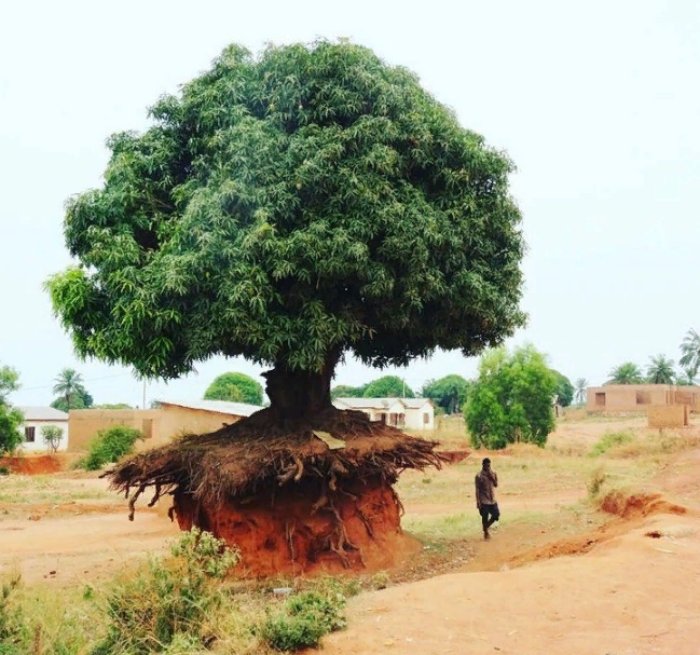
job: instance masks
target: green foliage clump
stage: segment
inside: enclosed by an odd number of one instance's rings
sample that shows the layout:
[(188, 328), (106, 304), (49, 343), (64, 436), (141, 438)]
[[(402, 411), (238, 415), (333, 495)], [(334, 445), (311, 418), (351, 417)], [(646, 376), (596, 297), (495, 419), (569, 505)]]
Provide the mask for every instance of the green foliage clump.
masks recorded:
[(57, 426), (42, 426), (41, 431), (42, 437), (45, 443), (48, 444), (51, 449), (54, 453), (58, 450), (63, 436), (63, 430)]
[(76, 370), (64, 367), (55, 380), (53, 392), (59, 396), (51, 403), (51, 406), (62, 411), (67, 412), (71, 409), (81, 409), (90, 408), (93, 403), (93, 398), (88, 392), (83, 384), (82, 376)]
[(519, 211), (509, 192), (510, 160), (478, 134), (461, 126), (454, 113), (421, 87), (416, 76), (404, 68), (388, 66), (369, 49), (349, 43), (319, 42), (267, 48), (256, 56), (237, 44), (226, 48), (206, 72), (181, 87), (180, 94), (161, 97), (150, 112), (154, 124), (142, 134), (126, 131), (113, 135), (108, 143), (111, 153), (102, 188), (75, 195), (67, 204), (65, 224), (66, 245), (78, 264), (48, 280), (53, 307), (72, 337), (78, 355), (127, 364), (146, 376), (176, 378), (212, 355), (241, 356), (288, 371), (320, 372), (332, 367), (348, 351), (372, 366), (401, 365), (440, 348), (472, 355), (500, 343), (526, 320), (521, 310), (523, 241)]
[(364, 396), (364, 392), (367, 386), (366, 384), (356, 387), (345, 385), (336, 385), (331, 390), (331, 398), (334, 399), (341, 397), (355, 397), (359, 398)]
[(4, 579), (0, 581), (0, 655), (19, 655), (21, 651), (19, 650), (20, 632), (19, 610), (12, 606), (12, 601), (11, 596), (19, 584), (21, 578), (17, 575)]
[(136, 441), (143, 438), (139, 430), (125, 426), (114, 426), (97, 432), (97, 436), (90, 442), (87, 456), (80, 463), (81, 467), (90, 470), (97, 470), (109, 463), (113, 463), (132, 452)]
[(557, 397), (557, 403), (562, 407), (566, 407), (570, 406), (573, 400), (575, 391), (574, 386), (568, 378), (556, 370), (552, 370), (556, 381), (556, 388), (555, 392)]
[(479, 377), (470, 391), (465, 411), (465, 417), (472, 444), (476, 447), (503, 448), (510, 443), (522, 441), (542, 446), (546, 443), (547, 435), (553, 430), (555, 422), (552, 404), (556, 389), (556, 378), (546, 364), (544, 356), (529, 345), (515, 350), (511, 356), (504, 348), (497, 349), (483, 356), (479, 368)]
[(632, 362), (624, 362), (624, 363), (612, 369), (609, 374), (609, 379), (605, 384), (640, 384), (644, 382), (644, 377), (639, 366)]
[(602, 455), (611, 449), (621, 445), (629, 443), (633, 440), (633, 436), (630, 432), (624, 431), (618, 432), (608, 432), (604, 434), (592, 448), (589, 454), (594, 457)]
[(387, 375), (376, 379), (366, 385), (363, 392), (363, 397), (370, 398), (402, 397), (411, 398), (415, 397), (413, 390), (407, 385), (403, 379), (397, 376)]
[(20, 427), (24, 419), (22, 413), (16, 408), (11, 405), (8, 400), (8, 395), (19, 388), (19, 375), (15, 370), (7, 366), (2, 366), (0, 369), (0, 455), (9, 452), (13, 452), (22, 442), (22, 436), (20, 432)]
[[(223, 601), (215, 585), (238, 561), (239, 555), (209, 533), (194, 529), (181, 537), (171, 548), (171, 557), (151, 561), (141, 574), (115, 586), (107, 598), (107, 635), (93, 651), (93, 655), (144, 655), (157, 652), (193, 652), (196, 644), (202, 645), (207, 636), (201, 633), (206, 618)], [(188, 645), (191, 651), (181, 650)]]
[(246, 403), (256, 405), (262, 405), (263, 399), (263, 388), (259, 383), (249, 376), (242, 373), (234, 372), (229, 372), (216, 377), (205, 392), (204, 399), (211, 400), (219, 400)]
[(286, 602), (282, 611), (268, 617), (261, 628), (261, 635), (265, 641), (278, 651), (293, 651), (317, 646), (321, 638), (327, 633), (344, 628), (346, 624), (344, 616), (345, 596), (338, 592), (331, 594), (324, 594), (317, 591), (306, 591), (292, 597)]
[(470, 384), (471, 383), (461, 376), (456, 374), (451, 374), (436, 380), (430, 380), (426, 382), (422, 390), (422, 396), (429, 398), (435, 402), (445, 413), (452, 414), (461, 411), (466, 401)]

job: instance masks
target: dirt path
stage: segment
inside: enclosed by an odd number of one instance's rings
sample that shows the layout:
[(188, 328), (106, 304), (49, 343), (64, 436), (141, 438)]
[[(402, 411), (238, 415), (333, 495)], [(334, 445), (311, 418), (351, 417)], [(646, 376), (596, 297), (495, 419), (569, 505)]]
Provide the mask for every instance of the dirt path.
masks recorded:
[[(570, 538), (549, 540), (526, 534), (527, 528), (500, 527), (490, 542), (475, 544), (474, 556), (461, 571), (358, 596), (349, 603), (349, 628), (324, 639), (324, 652), (330, 655), (368, 655), (392, 653), (444, 654), (449, 653), (535, 655), (545, 652), (571, 655), (696, 654), (700, 632), (700, 508), (697, 475), (700, 468), (700, 451), (691, 451), (676, 457), (654, 482), (671, 500), (688, 504), (687, 514), (651, 496), (620, 510), (627, 518), (612, 519), (607, 525)], [(531, 548), (522, 549), (522, 538), (534, 540)]]

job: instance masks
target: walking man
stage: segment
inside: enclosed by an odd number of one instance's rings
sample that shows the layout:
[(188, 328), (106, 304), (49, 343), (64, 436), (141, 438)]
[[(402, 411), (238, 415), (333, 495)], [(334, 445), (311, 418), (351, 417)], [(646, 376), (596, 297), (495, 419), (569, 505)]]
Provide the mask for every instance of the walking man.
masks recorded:
[(493, 489), (498, 486), (497, 474), (491, 469), (491, 460), (485, 457), (482, 462), (482, 469), (475, 477), (475, 491), (477, 508), (481, 516), (484, 536), (484, 539), (490, 539), (489, 528), (494, 522), (499, 520), (500, 514)]

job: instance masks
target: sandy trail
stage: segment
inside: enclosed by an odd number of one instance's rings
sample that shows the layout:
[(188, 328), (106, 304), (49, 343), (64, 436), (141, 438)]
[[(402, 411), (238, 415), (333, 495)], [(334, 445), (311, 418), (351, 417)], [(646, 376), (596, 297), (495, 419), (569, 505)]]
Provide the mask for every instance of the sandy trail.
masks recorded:
[[(496, 532), (491, 542), (479, 544), (465, 570), (358, 596), (349, 603), (349, 629), (324, 638), (324, 652), (328, 655), (366, 655), (393, 653), (445, 654), (449, 653), (533, 655), (542, 653), (637, 655), (654, 653), (696, 655), (700, 634), (700, 504), (699, 485), (700, 451), (691, 451), (678, 456), (654, 482), (675, 501), (690, 504), (687, 514), (666, 513), (662, 504), (654, 514), (613, 520), (604, 528), (567, 540), (559, 540), (546, 549), (534, 548), (522, 555), (519, 536), (505, 525)], [(546, 553), (555, 554), (570, 552), (579, 554), (539, 560)], [(530, 560), (538, 560), (517, 568), (513, 565)]]

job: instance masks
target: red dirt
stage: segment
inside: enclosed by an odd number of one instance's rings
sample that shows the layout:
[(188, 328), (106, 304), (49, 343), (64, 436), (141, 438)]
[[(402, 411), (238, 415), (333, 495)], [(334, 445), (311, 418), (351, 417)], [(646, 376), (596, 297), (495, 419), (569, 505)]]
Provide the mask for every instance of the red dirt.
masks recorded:
[(642, 493), (629, 495), (625, 495), (616, 490), (606, 495), (601, 504), (601, 509), (606, 512), (612, 514), (625, 518), (630, 518), (649, 515), (662, 512), (677, 514), (683, 514), (687, 511), (684, 507), (674, 504), (662, 499), (661, 493)]
[(62, 464), (59, 457), (51, 455), (30, 455), (28, 456), (22, 456), (4, 457), (0, 458), (0, 466), (8, 468), (12, 473), (17, 474), (34, 475), (54, 473), (58, 472), (62, 470)]
[(175, 496), (175, 511), (180, 529), (187, 530), (194, 525), (206, 529), (239, 549), (242, 556), (242, 575), (263, 576), (283, 573), (298, 574), (338, 572), (347, 569), (374, 571), (394, 566), (421, 546), (414, 540), (400, 531), (400, 506), (397, 496), (389, 484), (377, 478), (363, 482), (345, 483), (344, 489), (328, 494), (327, 503), (320, 505), (321, 491), (312, 484), (297, 484), (240, 501), (230, 500), (215, 507), (199, 505), (190, 497), (183, 494)]

